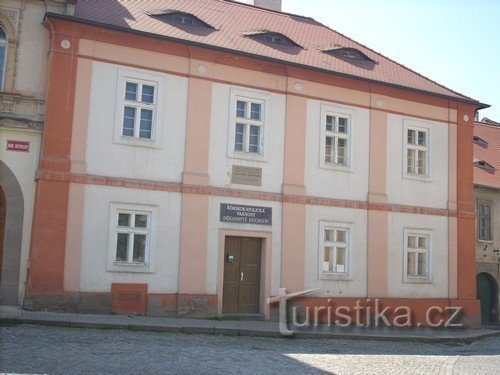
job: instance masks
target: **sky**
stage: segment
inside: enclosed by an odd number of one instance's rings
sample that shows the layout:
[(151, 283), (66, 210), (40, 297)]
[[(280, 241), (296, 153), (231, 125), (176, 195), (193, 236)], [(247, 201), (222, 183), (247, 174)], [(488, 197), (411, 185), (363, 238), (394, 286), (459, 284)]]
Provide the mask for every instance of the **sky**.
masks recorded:
[(282, 11), (310, 17), (388, 57), (453, 90), (492, 106), (480, 111), (479, 118), (487, 117), (500, 123), (500, 0), (306, 0), (282, 0)]

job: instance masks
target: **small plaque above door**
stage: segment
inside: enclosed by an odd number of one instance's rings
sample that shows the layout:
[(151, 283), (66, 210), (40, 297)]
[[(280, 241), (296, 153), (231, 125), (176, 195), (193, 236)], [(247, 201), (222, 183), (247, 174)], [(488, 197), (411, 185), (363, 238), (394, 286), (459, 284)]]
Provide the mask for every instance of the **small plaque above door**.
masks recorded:
[(257, 186), (262, 186), (262, 168), (242, 166), (240, 165), (232, 165), (231, 183), (238, 184)]

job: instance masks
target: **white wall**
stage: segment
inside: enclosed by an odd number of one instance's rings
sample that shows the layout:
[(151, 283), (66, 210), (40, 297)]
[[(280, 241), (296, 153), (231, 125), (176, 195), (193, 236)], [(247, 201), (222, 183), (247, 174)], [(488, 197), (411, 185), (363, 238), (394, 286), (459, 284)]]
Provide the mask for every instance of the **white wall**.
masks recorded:
[(406, 165), (406, 151), (404, 147), (404, 132), (405, 118), (400, 115), (388, 114), (387, 151), (387, 191), (389, 203), (423, 207), (440, 208), (446, 209), (448, 202), (448, 129), (448, 124), (417, 119), (412, 120), (419, 126), (430, 129), (429, 164), (430, 178), (421, 180), (405, 178), (402, 170)]
[[(87, 185), (85, 191), (85, 201), (83, 223), (80, 290), (84, 292), (110, 292), (111, 283), (148, 283), (148, 293), (178, 293), (178, 285), (179, 253), (180, 242), (181, 193), (177, 193)], [(156, 256), (156, 272), (152, 273), (113, 272), (107, 272), (108, 237), (110, 202), (116, 202), (130, 204), (157, 205), (158, 209), (158, 226)], [(155, 251), (152, 247), (151, 251)]]
[[(316, 100), (308, 100), (307, 111), (306, 160), (305, 183), (308, 195), (312, 196), (337, 199), (360, 200), (365, 201), (367, 197), (369, 184), (369, 110), (332, 103), (321, 102)], [(322, 105), (345, 108), (354, 113), (351, 129), (351, 171), (347, 171), (319, 168), (320, 164), (321, 110)]]
[[(220, 229), (247, 231), (272, 232), (272, 259), (271, 292), (272, 295), (278, 295), (278, 290), (280, 286), (281, 270), (281, 236), (282, 216), (281, 203), (275, 202), (226, 197), (211, 196), (209, 206), (208, 236), (207, 247), (207, 278), (206, 282), (208, 294), (215, 294), (217, 290), (217, 280), (218, 264), (223, 261), (219, 256), (219, 233)], [(243, 224), (220, 222), (219, 217), (221, 203), (229, 203), (259, 206), (272, 207), (272, 226), (263, 225)]]
[[(286, 101), (284, 95), (248, 89), (222, 84), (214, 84), (212, 94), (211, 125), (209, 166), (210, 184), (213, 186), (273, 192), (281, 192), (283, 183), (284, 139)], [(228, 140), (230, 127), (234, 127), (230, 120), (231, 89), (240, 90), (252, 98), (252, 93), (259, 95), (265, 94), (269, 99), (268, 104), (263, 111), (270, 111), (266, 115), (264, 142), (264, 152), (265, 156), (262, 161), (251, 157), (244, 159), (244, 156), (237, 158), (228, 157), (228, 146), (234, 143), (233, 139)], [(232, 164), (242, 166), (262, 168), (262, 187), (236, 184), (231, 183)]]
[[(389, 297), (412, 298), (446, 298), (448, 295), (448, 259), (449, 255), (448, 242), (448, 217), (417, 215), (399, 213), (389, 213), (388, 238), (388, 289)], [(424, 283), (416, 283), (404, 282), (404, 228), (428, 230), (431, 231), (430, 266), (431, 273), (430, 282)]]
[[(188, 83), (187, 78), (153, 72), (148, 72), (163, 78), (165, 83), (164, 96), (164, 101), (157, 104), (163, 110), (163, 121), (156, 125), (162, 127), (161, 149), (137, 146), (132, 146), (114, 143), (115, 113), (118, 79), (118, 69), (123, 68), (130, 71), (135, 69), (94, 61), (93, 66), (88, 130), (87, 155), (87, 173), (97, 175), (138, 179), (177, 182), (181, 182), (184, 165), (185, 133), (187, 110), (187, 91)], [(136, 70), (140, 73), (148, 71)]]
[[(16, 177), (21, 188), (24, 202), (23, 223), (19, 282), (18, 301), (21, 302), (24, 295), (26, 278), (27, 264), (29, 253), (32, 222), (35, 193), (35, 173), (37, 169), (41, 142), (41, 133), (33, 131), (9, 128), (0, 128), (0, 160), (9, 167)], [(7, 140), (30, 141), (30, 153), (6, 151)]]
[[(305, 268), (305, 289), (320, 288), (320, 295), (327, 297), (366, 297), (367, 293), (367, 215), (366, 211), (346, 208), (315, 206), (308, 205), (306, 211), (306, 245)], [(320, 221), (325, 221), (348, 224), (352, 227), (353, 241), (350, 248), (351, 264), (352, 270), (350, 280), (319, 280), (319, 259), (320, 249), (319, 245), (320, 233)]]

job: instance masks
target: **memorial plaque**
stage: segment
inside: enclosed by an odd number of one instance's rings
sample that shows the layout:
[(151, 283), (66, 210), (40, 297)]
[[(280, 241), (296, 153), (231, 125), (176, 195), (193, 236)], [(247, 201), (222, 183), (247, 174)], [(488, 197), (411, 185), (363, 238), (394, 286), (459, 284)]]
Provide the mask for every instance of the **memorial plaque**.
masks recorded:
[(220, 203), (220, 222), (226, 222), (244, 224), (267, 225), (272, 225), (272, 207), (267, 207), (243, 205), (226, 203)]
[(233, 165), (232, 168), (231, 183), (247, 185), (258, 186), (262, 186), (262, 168), (241, 166), (242, 165)]

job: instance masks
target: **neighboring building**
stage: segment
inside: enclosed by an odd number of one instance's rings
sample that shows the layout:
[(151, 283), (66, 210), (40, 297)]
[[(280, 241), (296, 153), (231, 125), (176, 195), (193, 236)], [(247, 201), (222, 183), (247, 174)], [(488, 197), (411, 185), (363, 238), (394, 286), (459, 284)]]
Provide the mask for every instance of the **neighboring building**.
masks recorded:
[(25, 288), (35, 191), (35, 173), (38, 167), (42, 131), (44, 124), (45, 87), (46, 78), (48, 34), (42, 23), (45, 13), (50, 12), (62, 13), (66, 11), (66, 1), (60, 0), (36, 1), (2, 0), (0, 6), (0, 305), (19, 305), (22, 301)]
[(463, 306), (463, 322), (475, 325), (480, 317), (475, 285), (475, 223), (472, 170), (472, 124), (475, 111), (485, 105), (442, 86), (357, 43), (311, 19), (228, 1), (110, 1), (78, 0), (74, 16), (47, 14), (44, 24), (50, 33), (49, 78), (45, 131), (37, 182), (26, 307), (95, 312), (134, 312), (165, 316), (213, 316), (227, 314), (261, 314), (269, 319), (274, 311), (265, 301), (285, 287), (291, 292), (320, 287), (319, 295), (300, 303), (354, 306), (360, 298), (379, 299), (384, 306), (410, 306), (417, 321), (424, 322), (428, 307)]
[(477, 219), (477, 296), (481, 301), (481, 313), (483, 321), (492, 322), (497, 322), (499, 318), (499, 310), (498, 306), (500, 274), (500, 124), (485, 118), (480, 122), (474, 122), (474, 197), (476, 205)]

